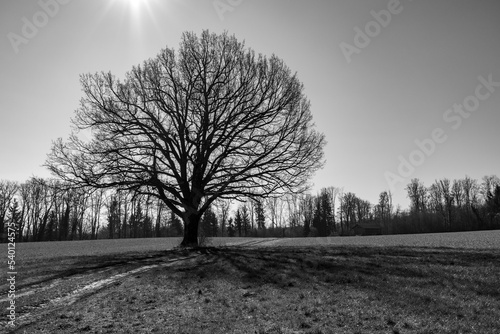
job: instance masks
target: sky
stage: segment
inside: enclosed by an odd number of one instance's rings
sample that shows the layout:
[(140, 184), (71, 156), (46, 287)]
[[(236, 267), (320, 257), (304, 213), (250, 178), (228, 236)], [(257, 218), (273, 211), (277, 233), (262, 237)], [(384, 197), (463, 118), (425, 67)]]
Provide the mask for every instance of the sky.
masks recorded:
[(54, 139), (69, 137), (71, 119), (82, 95), (79, 74), (109, 71), (121, 78), (135, 65), (155, 56), (165, 47), (178, 48), (182, 32), (189, 31), (199, 34), (205, 29), (218, 33), (226, 31), (258, 53), (280, 56), (303, 83), (317, 129), (326, 135), (325, 166), (312, 179), (314, 194), (323, 187), (335, 186), (376, 204), (381, 191), (391, 190), (394, 204), (407, 208), (409, 203), (405, 188), (412, 178), (418, 178), (427, 186), (442, 178), (456, 179), (468, 176), (479, 180), (485, 175), (500, 175), (500, 4), (497, 0), (302, 0), (206, 0), (11, 0), (0, 2), (0, 179), (23, 182), (32, 176), (51, 177), (42, 165)]

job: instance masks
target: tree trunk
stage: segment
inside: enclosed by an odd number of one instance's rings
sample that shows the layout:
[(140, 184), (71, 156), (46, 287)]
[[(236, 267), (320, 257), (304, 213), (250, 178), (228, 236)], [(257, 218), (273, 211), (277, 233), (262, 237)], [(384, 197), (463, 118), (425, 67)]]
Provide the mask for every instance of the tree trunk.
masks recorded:
[(180, 245), (182, 247), (198, 247), (198, 230), (199, 222), (202, 215), (196, 214), (185, 215), (183, 218), (184, 224), (184, 236), (183, 240)]

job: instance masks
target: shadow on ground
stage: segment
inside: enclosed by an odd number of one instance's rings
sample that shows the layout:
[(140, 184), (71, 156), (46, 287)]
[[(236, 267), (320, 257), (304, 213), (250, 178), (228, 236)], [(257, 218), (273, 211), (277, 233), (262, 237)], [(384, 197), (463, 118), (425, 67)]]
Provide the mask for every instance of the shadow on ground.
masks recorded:
[(140, 266), (165, 263), (177, 257), (193, 255), (189, 261), (180, 261), (172, 266), (161, 266), (129, 277), (120, 282), (95, 293), (57, 313), (53, 313), (37, 322), (18, 329), (18, 333), (66, 333), (70, 332), (105, 333), (311, 333), (500, 333), (500, 288), (497, 281), (500, 276), (500, 252), (450, 249), (392, 247), (318, 247), (209, 247), (190, 250), (175, 250), (148, 254), (127, 254), (111, 258), (82, 258), (57, 274), (61, 277), (123, 266)]

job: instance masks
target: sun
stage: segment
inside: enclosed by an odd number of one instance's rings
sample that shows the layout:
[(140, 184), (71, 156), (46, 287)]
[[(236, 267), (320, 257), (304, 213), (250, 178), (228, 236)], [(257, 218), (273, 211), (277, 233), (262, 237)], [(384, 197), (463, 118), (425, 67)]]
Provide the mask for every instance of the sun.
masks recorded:
[(138, 9), (146, 3), (146, 0), (122, 0), (128, 3), (132, 9)]
[(111, 4), (118, 4), (123, 8), (127, 8), (128, 10), (133, 12), (140, 11), (144, 8), (142, 7), (146, 7), (150, 4), (148, 4), (148, 0), (111, 0)]
[(106, 3), (101, 15), (101, 20), (104, 21), (109, 16), (116, 18), (122, 23), (127, 25), (130, 31), (129, 37), (135, 37), (140, 36), (147, 27), (152, 25), (158, 29), (159, 25), (157, 12), (164, 8), (162, 0), (103, 0), (102, 3)]
[(126, 11), (131, 19), (135, 22), (141, 21), (141, 19), (144, 15), (146, 11), (150, 16), (151, 12), (151, 8), (148, 7), (151, 5), (152, 0), (112, 0), (113, 2), (121, 5), (122, 9)]

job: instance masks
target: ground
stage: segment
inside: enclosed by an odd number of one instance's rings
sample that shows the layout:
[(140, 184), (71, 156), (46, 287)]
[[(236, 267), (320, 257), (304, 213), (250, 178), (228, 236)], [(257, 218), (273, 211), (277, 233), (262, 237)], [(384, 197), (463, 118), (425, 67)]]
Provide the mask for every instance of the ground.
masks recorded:
[[(24, 279), (20, 280), (16, 327), (9, 330), (14, 333), (291, 333), (500, 333), (500, 285), (500, 249), (410, 247), (392, 246), (341, 246), (337, 245), (262, 247), (249, 240), (245, 246), (220, 246), (189, 250), (139, 251), (111, 255), (69, 256), (52, 259), (50, 267), (46, 261), (24, 259), (22, 266)], [(7, 305), (5, 299), (0, 299), (2, 311)]]

